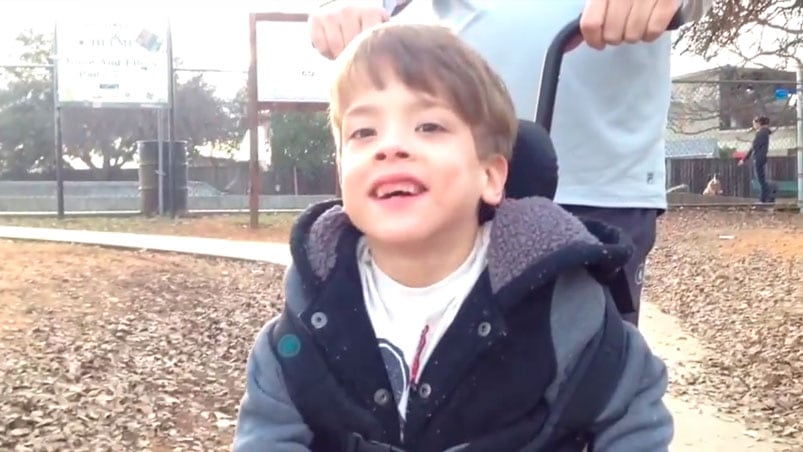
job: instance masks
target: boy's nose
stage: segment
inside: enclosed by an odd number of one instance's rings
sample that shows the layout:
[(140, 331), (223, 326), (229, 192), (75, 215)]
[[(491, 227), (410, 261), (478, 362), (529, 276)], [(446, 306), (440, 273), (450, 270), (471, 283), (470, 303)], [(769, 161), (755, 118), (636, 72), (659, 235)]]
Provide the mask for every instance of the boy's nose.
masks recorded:
[(375, 153), (375, 159), (380, 161), (384, 160), (401, 159), (405, 159), (410, 157), (410, 153), (400, 145), (392, 145), (390, 146), (381, 146)]

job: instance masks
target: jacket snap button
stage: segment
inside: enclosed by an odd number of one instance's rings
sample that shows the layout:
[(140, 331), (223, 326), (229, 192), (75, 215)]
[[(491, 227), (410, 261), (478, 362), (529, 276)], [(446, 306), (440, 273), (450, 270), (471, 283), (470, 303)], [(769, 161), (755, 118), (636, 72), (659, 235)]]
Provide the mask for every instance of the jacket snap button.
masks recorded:
[(418, 393), (421, 398), (425, 399), (429, 397), (431, 395), (432, 389), (430, 385), (426, 383), (422, 383), (418, 389)]
[(374, 397), (374, 402), (378, 405), (382, 406), (387, 405), (390, 400), (390, 394), (388, 390), (384, 389), (380, 389), (375, 392)]
[(314, 312), (311, 317), (311, 323), (314, 328), (319, 329), (323, 328), (327, 324), (328, 320), (327, 316), (322, 312)]
[(489, 322), (483, 322), (479, 324), (478, 328), (478, 332), (479, 336), (484, 337), (488, 336), (490, 333), (492, 328)]

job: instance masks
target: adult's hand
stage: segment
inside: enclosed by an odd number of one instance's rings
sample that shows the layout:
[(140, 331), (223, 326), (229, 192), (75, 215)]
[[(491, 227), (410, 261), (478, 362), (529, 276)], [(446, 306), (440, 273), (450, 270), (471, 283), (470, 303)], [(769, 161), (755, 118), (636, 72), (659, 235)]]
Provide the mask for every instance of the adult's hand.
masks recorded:
[(389, 20), (389, 15), (380, 5), (372, 4), (377, 2), (353, 1), (340, 0), (327, 3), (308, 16), (308, 22), (309, 30), (313, 46), (326, 58), (333, 59), (337, 57), (354, 37), (364, 30)]
[(680, 0), (587, 0), (580, 22), (583, 39), (590, 47), (601, 50), (607, 45), (618, 45), (624, 43), (651, 42), (655, 40), (666, 31), (680, 5)]

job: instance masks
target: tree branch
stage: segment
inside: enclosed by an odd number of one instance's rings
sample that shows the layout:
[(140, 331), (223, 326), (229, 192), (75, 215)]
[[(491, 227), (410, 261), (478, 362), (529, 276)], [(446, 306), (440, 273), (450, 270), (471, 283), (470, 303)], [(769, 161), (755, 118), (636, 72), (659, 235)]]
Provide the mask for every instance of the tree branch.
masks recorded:
[[(714, 3), (709, 13), (698, 21), (681, 29), (673, 45), (676, 49), (683, 44), (682, 54), (693, 53), (709, 60), (717, 56), (724, 51), (745, 57), (746, 62), (753, 62), (757, 56), (771, 56), (782, 59), (799, 61), (802, 47), (803, 27), (803, 0), (721, 0)], [(761, 54), (750, 58), (744, 50), (744, 36), (755, 33), (761, 36), (754, 41)], [(782, 61), (776, 66), (784, 65)]]

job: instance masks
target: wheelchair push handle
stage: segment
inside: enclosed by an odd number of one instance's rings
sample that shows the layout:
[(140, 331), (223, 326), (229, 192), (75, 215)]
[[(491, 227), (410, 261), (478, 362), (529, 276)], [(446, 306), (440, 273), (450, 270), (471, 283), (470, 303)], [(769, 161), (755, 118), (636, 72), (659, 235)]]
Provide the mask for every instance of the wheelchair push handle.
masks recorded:
[[(535, 121), (550, 133), (551, 128), (560, 70), (565, 49), (570, 43), (581, 36), (580, 21), (578, 17), (563, 27), (557, 34), (551, 43), (546, 53), (541, 76)], [(684, 24), (684, 18), (680, 7), (673, 17), (666, 31), (676, 30)]]

